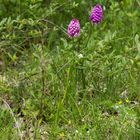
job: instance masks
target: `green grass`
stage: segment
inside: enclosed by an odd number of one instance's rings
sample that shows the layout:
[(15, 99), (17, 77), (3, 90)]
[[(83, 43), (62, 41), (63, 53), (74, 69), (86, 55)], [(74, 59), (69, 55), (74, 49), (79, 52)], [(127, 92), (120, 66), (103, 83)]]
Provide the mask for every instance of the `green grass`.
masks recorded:
[[(104, 17), (102, 23), (96, 26), (92, 25), (89, 21), (88, 17), (91, 10), (92, 2), (88, 2), (79, 0), (72, 0), (68, 2), (61, 0), (57, 0), (49, 2), (47, 1), (35, 1), (22, 2), (10, 0), (5, 2), (1, 1), (2, 8), (0, 10), (0, 76), (0, 140), (26, 140), (30, 139), (39, 140), (101, 140), (140, 140), (140, 87), (140, 29), (140, 4), (138, 0), (126, 0), (118, 2), (112, 1), (97, 1), (104, 5)], [(79, 18), (81, 25), (81, 37), (73, 39), (68, 38), (64, 31), (72, 17)], [(9, 1), (9, 11), (7, 11)]]

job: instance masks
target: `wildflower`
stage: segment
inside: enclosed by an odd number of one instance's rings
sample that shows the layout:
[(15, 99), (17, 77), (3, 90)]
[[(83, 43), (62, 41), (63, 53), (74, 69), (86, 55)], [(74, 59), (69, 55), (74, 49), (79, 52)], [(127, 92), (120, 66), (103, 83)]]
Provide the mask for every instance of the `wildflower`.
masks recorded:
[(77, 129), (75, 132), (78, 133), (79, 133)]
[(60, 135), (61, 139), (62, 138), (65, 136), (64, 132), (61, 132)]
[(117, 103), (121, 105), (122, 103), (122, 101), (120, 101)]
[(67, 34), (71, 37), (76, 37), (80, 35), (80, 24), (78, 20), (76, 19), (72, 19), (69, 25), (68, 24)]
[(95, 24), (96, 24), (100, 23), (103, 17), (103, 10), (101, 6), (101, 5), (98, 4), (94, 6), (90, 15), (90, 20)]
[(125, 100), (127, 104), (128, 102), (129, 104), (129, 100), (128, 99)]
[(83, 58), (83, 54), (79, 54), (78, 57), (79, 59)]
[(71, 125), (72, 123), (70, 119), (68, 122), (68, 125)]

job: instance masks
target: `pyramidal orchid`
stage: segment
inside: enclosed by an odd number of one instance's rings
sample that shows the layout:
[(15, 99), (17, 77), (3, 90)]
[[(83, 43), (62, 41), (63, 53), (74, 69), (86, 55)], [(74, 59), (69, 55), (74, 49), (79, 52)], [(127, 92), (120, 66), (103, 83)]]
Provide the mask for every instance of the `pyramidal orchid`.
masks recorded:
[(80, 34), (80, 24), (78, 20), (76, 19), (72, 19), (69, 25), (68, 26), (67, 33), (69, 37), (78, 37)]
[(91, 23), (97, 24), (101, 22), (103, 17), (103, 10), (101, 5), (99, 4), (98, 4), (94, 6), (90, 15), (90, 20), (93, 22)]

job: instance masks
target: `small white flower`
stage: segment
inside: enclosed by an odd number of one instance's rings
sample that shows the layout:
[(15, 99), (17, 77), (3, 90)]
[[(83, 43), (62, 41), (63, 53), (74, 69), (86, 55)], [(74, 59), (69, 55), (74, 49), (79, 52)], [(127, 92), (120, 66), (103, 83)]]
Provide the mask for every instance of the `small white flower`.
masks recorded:
[(85, 121), (83, 117), (82, 122), (84, 122)]
[(81, 102), (79, 100), (78, 105), (81, 105)]
[(79, 59), (83, 58), (83, 54), (79, 54), (78, 57)]
[(78, 130), (74, 131), (77, 133), (78, 133)]

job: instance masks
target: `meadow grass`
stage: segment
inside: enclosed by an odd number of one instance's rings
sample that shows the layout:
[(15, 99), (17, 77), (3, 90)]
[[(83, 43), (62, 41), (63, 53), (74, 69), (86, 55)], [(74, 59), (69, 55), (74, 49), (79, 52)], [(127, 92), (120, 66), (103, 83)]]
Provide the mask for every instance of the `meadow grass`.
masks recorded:
[[(111, 140), (140, 140), (140, 83), (140, 28), (140, 4), (138, 0), (112, 1), (107, 2), (99, 1), (103, 6), (104, 12), (104, 17), (102, 23), (95, 26), (89, 22), (88, 16), (92, 2), (89, 3), (85, 1), (81, 2), (80, 0), (68, 2), (61, 0), (52, 1), (48, 6), (48, 1), (40, 1), (36, 2), (31, 1), (27, 2), (21, 2), (19, 7), (14, 8), (18, 3), (11, 2), (10, 6), (14, 6), (10, 10), (16, 11), (11, 15), (1, 10), (0, 35), (0, 116), (0, 140), (26, 140), (30, 139), (37, 140)], [(70, 39), (65, 32), (68, 24), (72, 17), (80, 18), (81, 24), (81, 33), (80, 37)], [(2, 3), (4, 8), (6, 3)], [(44, 6), (47, 2), (47, 7)]]

